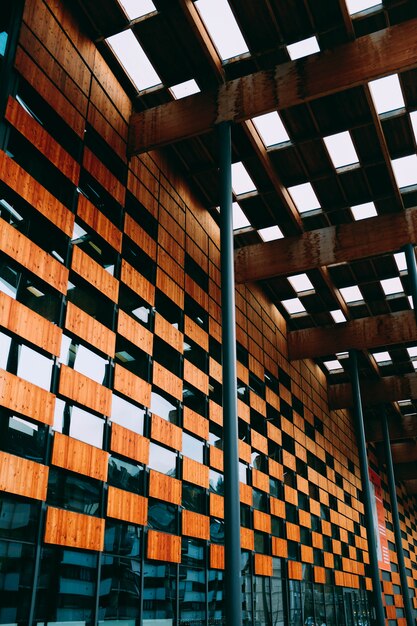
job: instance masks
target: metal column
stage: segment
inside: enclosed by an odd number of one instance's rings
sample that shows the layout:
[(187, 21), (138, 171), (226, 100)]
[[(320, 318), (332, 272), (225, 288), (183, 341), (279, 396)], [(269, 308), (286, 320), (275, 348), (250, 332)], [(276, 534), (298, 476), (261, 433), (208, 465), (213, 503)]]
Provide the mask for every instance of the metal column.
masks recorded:
[(413, 244), (410, 243), (405, 245), (403, 249), (405, 253), (407, 266), (408, 276), (409, 276), (411, 293), (415, 315), (417, 316), (417, 267), (415, 253)]
[(365, 517), (372, 584), (373, 589), (372, 593), (373, 601), (376, 613), (376, 622), (377, 626), (385, 626), (385, 615), (382, 600), (382, 594), (375, 529), (369, 473), (364, 425), (360, 387), (359, 378), (357, 354), (355, 350), (349, 351), (353, 402), (354, 423), (358, 449), (364, 505)]
[(390, 440), (388, 422), (385, 407), (382, 410), (382, 426), (384, 441), (385, 458), (386, 464), (391, 506), (395, 540), (399, 571), (401, 583), (407, 626), (414, 626), (415, 622), (409, 593), (403, 550), (396, 491), (395, 479)]
[(218, 125), (220, 176), (220, 220), (221, 252), (221, 292), (222, 314), (222, 352), (223, 398), (224, 460), (224, 480), (225, 496), (224, 500), (225, 518), (225, 602), (227, 626), (241, 626), (241, 564), (239, 474), (238, 444), (237, 391), (236, 356), (235, 286), (234, 273), (234, 257), (231, 170), (231, 126), (229, 121)]

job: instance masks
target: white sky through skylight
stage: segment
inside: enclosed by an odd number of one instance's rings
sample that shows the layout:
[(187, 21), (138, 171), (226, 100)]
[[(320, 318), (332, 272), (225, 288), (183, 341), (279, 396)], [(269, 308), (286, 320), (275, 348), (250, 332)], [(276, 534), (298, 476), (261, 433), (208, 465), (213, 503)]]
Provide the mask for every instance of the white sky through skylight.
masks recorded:
[(396, 74), (372, 81), (369, 84), (376, 111), (380, 114), (398, 109), (405, 106), (400, 84), (397, 73)]
[(335, 323), (342, 323), (346, 321), (346, 318), (342, 311), (339, 309), (334, 310), (330, 311), (330, 313)]
[(354, 163), (358, 163), (359, 160), (350, 135), (349, 131), (338, 133), (330, 136), (324, 137), (324, 141), (329, 154), (335, 168), (346, 166)]
[(197, 0), (195, 4), (220, 55), (223, 60), (248, 52), (248, 48), (227, 0)]
[(200, 90), (195, 80), (192, 79), (170, 87), (170, 90), (176, 99), (178, 99), (200, 92)]
[(373, 353), (373, 356), (376, 362), (380, 365), (384, 364), (388, 364), (392, 363), (390, 355), (388, 351), (381, 351), (383, 352)]
[(238, 195), (257, 190), (252, 180), (242, 162), (232, 163), (232, 187), (235, 194)]
[(357, 221), (371, 217), (377, 216), (377, 212), (375, 206), (373, 202), (364, 203), (359, 205), (352, 206), (351, 209), (354, 219)]
[(357, 12), (382, 4), (376, 0), (346, 0), (346, 5), (348, 9), (349, 15), (353, 15)]
[(417, 111), (414, 111), (410, 113), (411, 122), (415, 140), (417, 144)]
[(294, 298), (292, 299), (284, 300), (283, 299), (282, 304), (289, 314), (292, 315), (300, 313), (304, 313), (306, 310), (304, 306), (299, 298)]
[(312, 186), (310, 183), (305, 183), (287, 188), (297, 208), (300, 213), (315, 209), (320, 208), (320, 204)]
[(264, 242), (272, 241), (275, 240), (283, 238), (284, 236), (282, 232), (278, 226), (272, 226), (262, 229), (258, 229), (258, 234), (260, 235)]
[(118, 0), (120, 5), (124, 8), (128, 16), (131, 20), (141, 17), (156, 10), (155, 6), (151, 0)]
[(385, 295), (391, 295), (395, 294), (404, 293), (403, 287), (401, 281), (399, 277), (393, 277), (395, 278), (385, 279), (381, 280), (380, 282)]
[(287, 46), (287, 49), (291, 60), (295, 60), (315, 53), (321, 51), (316, 37), (312, 35), (312, 37), (296, 42)]
[(346, 303), (351, 303), (360, 301), (364, 300), (362, 294), (358, 286), (354, 285), (348, 287), (340, 288), (339, 290)]
[(307, 275), (307, 274), (304, 273), (288, 277), (288, 280), (293, 288), (297, 293), (301, 293), (307, 291), (313, 291), (314, 287)]
[(237, 202), (234, 202), (232, 206), (233, 218), (233, 228), (234, 230), (250, 226), (250, 223)]
[(290, 139), (278, 113), (276, 112), (272, 112), (253, 118), (252, 120), (256, 127), (266, 147), (289, 141)]
[(392, 160), (392, 164), (396, 180), (398, 185), (400, 189), (409, 186), (417, 184), (417, 155), (413, 154), (415, 155), (411, 155)]
[(324, 361), (323, 364), (327, 369), (330, 373), (339, 371), (343, 370), (343, 366), (342, 365), (339, 361), (335, 359), (336, 360)]
[(127, 30), (112, 36), (106, 40), (109, 44), (134, 83), (139, 90), (143, 90), (156, 85), (161, 84), (161, 80), (151, 64), (148, 58), (131, 30)]
[(404, 252), (394, 253), (394, 259), (398, 269), (400, 272), (405, 271), (407, 270), (407, 266), (405, 253)]

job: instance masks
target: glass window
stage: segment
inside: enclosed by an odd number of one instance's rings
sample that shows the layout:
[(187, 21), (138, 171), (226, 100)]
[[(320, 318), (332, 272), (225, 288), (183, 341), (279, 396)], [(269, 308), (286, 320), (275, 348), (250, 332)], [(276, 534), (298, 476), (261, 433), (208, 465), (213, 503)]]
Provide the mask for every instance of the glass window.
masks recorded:
[(210, 430), (209, 435), (209, 443), (215, 447), (219, 449), (223, 450), (223, 432), (222, 427), (210, 421), (209, 426)]
[(225, 616), (224, 593), (223, 594), (224, 586), (224, 572), (221, 570), (208, 570), (208, 612), (209, 624), (225, 624)]
[(157, 288), (155, 298), (155, 308), (158, 313), (165, 319), (171, 323), (176, 329), (182, 330), (183, 324), (183, 313), (182, 309), (171, 300), (171, 299), (158, 289)]
[(241, 462), (239, 462), (239, 481), (244, 484), (247, 484), (248, 469), (247, 465)]
[(192, 298), (187, 294), (185, 294), (184, 309), (186, 315), (202, 328), (208, 332), (208, 318), (209, 320), (208, 312), (202, 307)]
[(148, 381), (150, 380), (150, 356), (117, 334), (116, 345), (115, 362), (118, 363), (131, 372), (143, 380)]
[(73, 235), (71, 240), (74, 245), (76, 245), (102, 267), (113, 277), (118, 253), (106, 242), (87, 226), (81, 226), (79, 221), (75, 221)]
[(33, 582), (34, 548), (31, 546), (16, 542), (0, 541), (0, 623), (5, 624), (16, 624), (28, 621), (29, 615), (32, 586)]
[(108, 474), (108, 484), (134, 493), (140, 494), (144, 494), (144, 468), (140, 465), (120, 459), (114, 456), (109, 457)]
[(187, 537), (183, 537), (182, 542), (181, 563), (184, 565), (191, 565), (204, 567), (205, 563), (206, 546), (205, 542), (193, 539)]
[(164, 341), (155, 335), (153, 342), (153, 356), (155, 361), (177, 376), (181, 376), (182, 370), (181, 354)]
[(253, 497), (253, 506), (254, 508), (264, 512), (268, 512), (268, 499), (266, 494), (256, 489), (252, 489)]
[(71, 410), (69, 434), (70, 436), (94, 446), (101, 448), (103, 444), (104, 420), (83, 409), (73, 406)]
[(0, 448), (10, 453), (41, 463), (45, 462), (45, 454), (48, 431), (48, 426), (38, 423), (36, 424), (16, 416), (7, 416), (6, 411), (0, 410), (1, 419), (3, 426), (0, 441)]
[(165, 502), (149, 498), (148, 501), (148, 526), (151, 528), (174, 534), (178, 534), (178, 507)]
[(220, 495), (224, 495), (224, 475), (214, 470), (210, 469), (209, 474), (209, 488), (210, 492), (216, 493)]
[(300, 581), (296, 581), (288, 580), (289, 592), (289, 612), (290, 622), (292, 626), (302, 626), (301, 596), (301, 590)]
[(17, 375), (38, 386), (49, 391), (51, 384), (51, 377), (53, 364), (53, 360), (42, 355), (38, 352), (24, 345), (20, 347), (17, 371)]
[(140, 434), (143, 434), (144, 428), (144, 421), (145, 411), (127, 400), (113, 393), (112, 400), (112, 406), (111, 421), (112, 421), (128, 429)]
[(182, 439), (183, 444), (182, 447), (182, 451), (183, 455), (195, 460), (201, 463), (204, 463), (204, 451), (205, 447), (204, 442), (192, 436), (185, 432), (183, 432)]
[(177, 458), (177, 454), (152, 442), (151, 441), (149, 448), (149, 468), (153, 469), (157, 471), (172, 477), (176, 477)]
[(103, 555), (101, 562), (101, 570), (99, 604), (99, 624), (105, 624), (107, 620), (124, 620), (128, 619), (129, 621), (139, 617), (140, 608), (141, 586), (141, 562), (134, 559), (107, 555)]
[(184, 565), (180, 565), (179, 570), (179, 597), (180, 623), (191, 624), (196, 626), (200, 625), (204, 626), (206, 622), (205, 620), (206, 614), (206, 573), (204, 569), (198, 569), (189, 567)]
[(254, 533), (254, 544), (256, 553), (268, 554), (270, 553), (269, 538), (268, 534), (256, 531)]
[(254, 619), (255, 623), (263, 624), (267, 624), (270, 619), (271, 608), (270, 591), (270, 578), (258, 576), (253, 576), (253, 591), (254, 613)]
[(173, 624), (176, 617), (177, 579), (177, 566), (158, 562), (144, 560), (143, 617), (144, 623), (148, 619), (150, 624), (164, 623), (170, 626)]
[(113, 327), (114, 311), (114, 303), (106, 297), (75, 273), (70, 272), (70, 281), (68, 285), (67, 295), (67, 299), (92, 317), (96, 319), (101, 323), (111, 329)]
[(178, 402), (168, 394), (161, 390), (154, 387), (153, 386), (151, 394), (151, 400), (150, 411), (172, 423), (179, 425), (179, 415), (180, 415)]
[(51, 466), (49, 474), (47, 500), (50, 505), (71, 510), (77, 512), (100, 517), (100, 512), (101, 494), (102, 490), (100, 482), (80, 475), (71, 473)]
[(205, 417), (207, 412), (207, 397), (200, 391), (184, 381), (183, 386), (183, 403), (194, 411)]
[(94, 380), (100, 384), (105, 383), (108, 364), (108, 360), (104, 358), (67, 336), (63, 335), (62, 340), (60, 361), (66, 365), (72, 367), (78, 372)]
[(149, 328), (152, 317), (152, 307), (136, 293), (122, 283), (120, 283), (119, 290), (119, 307), (144, 326)]
[(202, 371), (207, 374), (208, 372), (208, 353), (196, 343), (187, 337), (185, 337), (184, 342), (184, 357)]
[(132, 241), (125, 235), (123, 243), (123, 248), (122, 252), (123, 258), (146, 278), (150, 282), (154, 284), (155, 283), (156, 265), (155, 261), (143, 250)]
[(5, 539), (22, 540), (26, 542), (36, 542), (37, 528), (39, 520), (40, 506), (40, 502), (28, 501), (3, 493), (0, 494), (0, 537)]
[(121, 218), (122, 208), (111, 194), (101, 186), (99, 182), (89, 174), (86, 170), (82, 168), (80, 174), (79, 183), (77, 189), (78, 192), (83, 194), (86, 197), (110, 220), (119, 228), (121, 225)]
[(0, 333), (0, 369), (7, 369), (10, 347), (11, 347), (11, 341), (12, 341), (10, 337), (1, 332)]
[(141, 528), (132, 524), (128, 524), (109, 519), (106, 519), (104, 542), (104, 552), (111, 553), (134, 558), (141, 556)]
[(206, 514), (207, 508), (207, 501), (206, 490), (202, 488), (195, 485), (184, 482), (182, 484), (182, 506), (187, 509), (202, 514)]
[(212, 543), (224, 545), (224, 521), (214, 518), (210, 518), (210, 540)]

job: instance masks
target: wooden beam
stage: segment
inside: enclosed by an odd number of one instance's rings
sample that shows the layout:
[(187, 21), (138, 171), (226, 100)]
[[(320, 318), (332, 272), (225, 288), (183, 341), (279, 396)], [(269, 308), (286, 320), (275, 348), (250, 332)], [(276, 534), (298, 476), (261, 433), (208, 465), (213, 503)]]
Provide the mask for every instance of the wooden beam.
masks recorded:
[(401, 343), (416, 341), (417, 337), (417, 328), (414, 311), (405, 311), (397, 313), (358, 319), (330, 327), (310, 328), (288, 333), (288, 350), (290, 360), (294, 360), (331, 355), (352, 349), (362, 350)]
[(261, 114), (287, 108), (366, 83), (371, 80), (395, 73), (412, 69), (417, 66), (417, 18), (364, 36), (338, 47), (299, 60), (281, 64), (270, 70), (265, 70), (227, 82), (212, 91), (197, 94), (131, 115), (128, 150), (131, 155), (153, 149), (210, 131), (217, 124), (223, 121), (241, 122)]
[(412, 208), (400, 213), (394, 213), (366, 219), (356, 222), (309, 231), (297, 236), (242, 247), (235, 252), (235, 279), (238, 284), (266, 279), (276, 276), (303, 272), (315, 268), (379, 255), (399, 250), (404, 244), (417, 242), (417, 208)]
[[(390, 441), (395, 441), (417, 437), (417, 416), (398, 416), (388, 418)], [(367, 441), (378, 442), (383, 442), (383, 433), (380, 418), (365, 419), (365, 428)]]
[[(391, 376), (383, 377), (378, 380), (367, 380), (362, 382), (361, 387), (362, 401), (364, 406), (374, 406), (392, 402), (403, 399), (417, 399), (417, 374), (409, 374), (402, 376)], [(330, 385), (328, 388), (328, 399), (330, 409), (334, 409), (349, 408), (353, 406), (352, 393), (350, 383)], [(412, 429), (415, 427), (414, 420), (409, 425)], [(415, 436), (408, 434), (407, 437)]]
[(395, 464), (408, 463), (417, 461), (417, 442), (414, 440), (410, 441), (404, 442), (399, 442), (391, 444), (392, 457)]

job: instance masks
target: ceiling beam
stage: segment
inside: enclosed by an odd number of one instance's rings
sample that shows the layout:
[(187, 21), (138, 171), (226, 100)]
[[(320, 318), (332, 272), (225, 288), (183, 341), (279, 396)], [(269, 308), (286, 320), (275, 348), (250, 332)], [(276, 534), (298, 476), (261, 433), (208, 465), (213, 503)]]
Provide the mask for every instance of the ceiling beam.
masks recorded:
[(242, 247), (235, 251), (235, 277), (237, 284), (266, 279), (276, 276), (303, 272), (312, 269), (343, 262), (347, 262), (397, 251), (405, 244), (417, 242), (417, 208), (412, 208), (400, 213), (394, 213), (366, 219), (356, 222), (309, 231), (297, 236)]
[(417, 441), (408, 441), (406, 442), (397, 442), (391, 444), (392, 458), (395, 464), (409, 463), (417, 461)]
[(417, 18), (361, 37), (353, 41), (299, 60), (278, 65), (274, 69), (261, 71), (224, 83), (214, 90), (193, 95), (141, 112), (134, 113), (130, 121), (128, 151), (131, 155), (153, 149), (210, 131), (217, 124), (224, 121), (241, 122), (261, 114), (290, 107), (367, 83), (371, 80), (393, 73), (414, 69), (417, 65)]
[(414, 311), (401, 311), (403, 312), (358, 319), (328, 327), (309, 328), (288, 333), (288, 350), (290, 360), (321, 357), (354, 349), (362, 350), (401, 343), (417, 341), (417, 326)]
[[(389, 435), (391, 441), (395, 441), (407, 439), (411, 439), (417, 437), (417, 416), (401, 416), (397, 415), (388, 417)], [(365, 419), (365, 428), (367, 441), (376, 442), (382, 442), (384, 438), (383, 429), (380, 418), (373, 417), (370, 419)], [(363, 393), (362, 394), (362, 400), (365, 407), (367, 405), (364, 400)], [(369, 400), (369, 394), (367, 394), (367, 403)]]
[[(378, 380), (364, 380), (361, 384), (361, 390), (362, 402), (364, 406), (375, 406), (404, 399), (417, 399), (417, 374), (409, 374), (402, 376), (392, 376), (382, 377)], [(328, 385), (328, 399), (330, 409), (334, 409), (349, 408), (353, 406), (352, 392), (350, 383)]]

